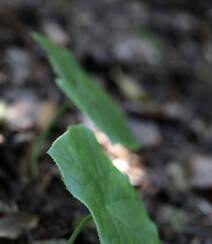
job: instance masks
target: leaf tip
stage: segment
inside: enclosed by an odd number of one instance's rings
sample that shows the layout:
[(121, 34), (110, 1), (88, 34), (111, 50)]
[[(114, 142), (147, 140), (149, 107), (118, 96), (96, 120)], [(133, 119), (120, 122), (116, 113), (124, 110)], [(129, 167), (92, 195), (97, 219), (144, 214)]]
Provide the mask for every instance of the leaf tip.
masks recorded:
[(42, 37), (42, 36), (39, 32), (33, 31), (31, 34), (32, 38), (37, 42), (41, 42), (40, 41)]

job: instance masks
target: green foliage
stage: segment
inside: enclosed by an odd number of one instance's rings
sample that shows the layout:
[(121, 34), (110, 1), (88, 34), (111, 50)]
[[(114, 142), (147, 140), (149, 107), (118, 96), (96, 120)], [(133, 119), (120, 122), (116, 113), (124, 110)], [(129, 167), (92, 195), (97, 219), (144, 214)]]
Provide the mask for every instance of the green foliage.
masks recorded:
[(89, 209), (96, 225), (100, 240), (102, 244), (158, 244), (159, 242), (156, 228), (147, 215), (144, 207), (137, 195), (134, 189), (130, 184), (126, 175), (124, 175), (116, 169), (105, 155), (93, 134), (89, 129), (81, 125), (69, 127), (67, 131), (54, 142), (48, 153), (55, 161), (61, 173), (64, 182), (68, 190)]
[(59, 47), (40, 34), (34, 32), (33, 36), (36, 41), (46, 50), (49, 56), (49, 59), (58, 77), (56, 80), (57, 84), (66, 95), (76, 104), (79, 109), (83, 112), (94, 122), (96, 126), (108, 136), (113, 143), (120, 143), (132, 150), (136, 150), (140, 147), (132, 136), (127, 126), (126, 119), (123, 112), (120, 109), (113, 101), (105, 92), (99, 84), (95, 81), (86, 73), (82, 69), (73, 56), (69, 50), (65, 48)]
[[(155, 226), (149, 218), (143, 205), (137, 195), (134, 189), (129, 183), (128, 178), (116, 169), (102, 151), (92, 132), (86, 127), (80, 125), (70, 127), (67, 131), (54, 142), (48, 153), (55, 161), (60, 171), (67, 189), (88, 208), (95, 222), (101, 243), (106, 244), (159, 244), (159, 240), (157, 230)], [(120, 143), (132, 150), (138, 149), (139, 146), (132, 136), (127, 126), (126, 119), (123, 113), (110, 97), (104, 91), (99, 84), (92, 79), (88, 74), (83, 71), (68, 49), (59, 47), (40, 34), (35, 33), (33, 36), (48, 53), (50, 61), (54, 68), (57, 75), (56, 83), (61, 89), (96, 125), (101, 130), (108, 135), (113, 143)], [(88, 215), (79, 225), (67, 243), (73, 243), (78, 234), (90, 217)]]
[(77, 227), (76, 228), (68, 241), (67, 244), (73, 244), (77, 237), (80, 232), (84, 227), (92, 218), (92, 217), (93, 216), (89, 215), (85, 217), (84, 217)]

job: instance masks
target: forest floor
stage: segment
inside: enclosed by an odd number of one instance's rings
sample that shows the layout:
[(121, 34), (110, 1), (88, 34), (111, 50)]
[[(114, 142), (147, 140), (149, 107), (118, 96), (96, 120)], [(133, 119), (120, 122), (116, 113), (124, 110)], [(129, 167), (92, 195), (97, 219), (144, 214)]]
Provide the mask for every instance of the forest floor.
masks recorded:
[[(39, 180), (31, 180), (29, 162), (34, 142), (65, 97), (54, 82), (54, 75), (44, 53), (31, 37), (32, 31), (39, 31), (58, 43), (71, 48), (84, 69), (96, 79), (120, 105), (126, 113), (131, 126), (142, 146), (141, 150), (136, 153), (136, 169), (143, 170), (143, 177), (136, 187), (138, 194), (144, 201), (149, 214), (158, 227), (162, 244), (212, 244), (212, 30), (212, 1), (185, 1), (153, 0), (149, 1), (93, 0), (88, 1), (78, 0), (53, 0), (49, 1), (17, 0), (12, 1), (0, 0), (0, 185), (0, 244), (43, 244), (64, 243), (70, 235), (79, 219), (87, 214), (87, 210), (66, 191), (55, 166), (45, 153), (56, 137), (63, 133), (68, 125), (87, 121), (73, 104), (58, 121), (43, 144), (39, 159)], [(79, 236), (76, 243), (99, 243), (95, 228), (91, 223)]]

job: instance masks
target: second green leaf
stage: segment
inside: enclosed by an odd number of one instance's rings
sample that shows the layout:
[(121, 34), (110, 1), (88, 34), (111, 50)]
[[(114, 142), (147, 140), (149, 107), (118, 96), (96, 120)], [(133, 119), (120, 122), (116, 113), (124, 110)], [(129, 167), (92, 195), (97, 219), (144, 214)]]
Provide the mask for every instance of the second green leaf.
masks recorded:
[(40, 34), (36, 33), (33, 36), (38, 43), (46, 50), (49, 56), (49, 59), (58, 77), (57, 81), (56, 79), (57, 84), (66, 95), (76, 104), (79, 109), (83, 112), (94, 122), (96, 126), (108, 136), (113, 143), (118, 143), (122, 144), (128, 148), (128, 149), (135, 150), (139, 148), (138, 144), (133, 137), (127, 125), (126, 119), (124, 114), (120, 108), (115, 104), (111, 98), (102, 88), (99, 84), (95, 81), (84, 71), (82, 69), (69, 50), (65, 48), (59, 47)]

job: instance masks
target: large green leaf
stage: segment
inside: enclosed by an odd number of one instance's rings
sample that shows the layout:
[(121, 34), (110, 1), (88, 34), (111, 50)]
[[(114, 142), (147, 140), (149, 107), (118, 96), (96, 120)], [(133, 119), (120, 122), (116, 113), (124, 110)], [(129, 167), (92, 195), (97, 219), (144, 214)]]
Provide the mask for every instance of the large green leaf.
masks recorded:
[(127, 126), (125, 117), (123, 113), (119, 108), (113, 101), (106, 93), (96, 81), (95, 81), (86, 73), (82, 69), (73, 56), (69, 50), (65, 48), (59, 47), (40, 34), (36, 33), (33, 35), (36, 41), (48, 52), (49, 59), (54, 68), (58, 78), (56, 81), (57, 84), (62, 90), (79, 108), (83, 112), (95, 123), (97, 127), (105, 133), (110, 138), (113, 143), (120, 143), (124, 145), (130, 149), (134, 150), (139, 148), (139, 146), (132, 136)]
[(143, 205), (139, 199), (134, 189), (130, 184), (127, 177), (118, 171), (112, 164), (102, 151), (91, 130), (81, 125), (76, 126), (72, 126), (61, 136), (54, 142), (48, 153), (54, 160), (59, 168), (65, 184), (68, 190), (89, 209), (97, 227), (100, 240), (102, 244), (158, 244), (159, 242), (156, 228), (149, 218)]

